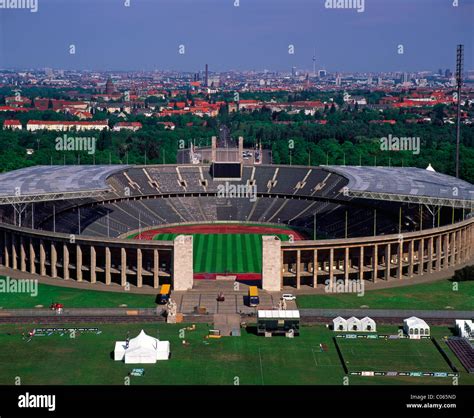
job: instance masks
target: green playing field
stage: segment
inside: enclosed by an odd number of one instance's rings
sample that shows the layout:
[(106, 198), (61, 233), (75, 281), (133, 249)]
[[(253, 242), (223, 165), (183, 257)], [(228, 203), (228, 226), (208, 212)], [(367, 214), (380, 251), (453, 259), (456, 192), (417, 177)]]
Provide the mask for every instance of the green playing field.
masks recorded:
[(389, 339), (355, 339), (337, 338), (337, 342), (339, 346), (346, 365), (349, 371), (375, 371), (434, 372), (447, 372), (451, 371), (450, 367), (436, 348), (433, 342), (429, 339), (414, 340), (404, 339), (393, 340)]
[[(227, 272), (238, 273), (260, 273), (262, 269), (262, 235), (258, 234), (193, 234), (194, 240), (194, 273), (223, 273)], [(179, 234), (163, 233), (153, 237), (154, 240), (172, 240)], [(283, 242), (289, 239), (287, 235), (283, 234), (276, 234)]]

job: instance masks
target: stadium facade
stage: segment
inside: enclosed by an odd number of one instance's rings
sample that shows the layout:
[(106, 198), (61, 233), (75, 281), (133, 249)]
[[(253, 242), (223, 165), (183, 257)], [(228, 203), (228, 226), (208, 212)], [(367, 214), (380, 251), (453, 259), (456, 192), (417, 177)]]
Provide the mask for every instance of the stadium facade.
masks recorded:
[[(107, 285), (157, 288), (164, 283), (172, 283), (174, 290), (190, 290), (195, 282), (193, 263), (194, 245), (192, 236), (180, 235), (170, 241), (129, 239), (130, 235), (165, 225), (196, 223), (244, 223), (285, 224), (304, 232), (307, 239), (283, 241), (273, 235), (262, 237), (260, 286), (267, 291), (278, 291), (285, 287), (318, 287), (342, 279), (346, 283), (356, 279), (371, 282), (409, 279), (417, 275), (427, 275), (472, 261), (474, 224), (472, 216), (474, 188), (471, 184), (442, 174), (415, 168), (354, 167), (331, 166), (311, 167), (267, 165), (242, 165), (239, 173), (232, 166), (229, 179), (225, 175), (227, 168), (221, 166), (218, 171), (225, 174), (217, 179), (213, 164), (189, 164), (185, 165), (135, 166), (37, 166), (0, 175), (0, 263), (13, 277), (17, 271), (56, 279)], [(255, 200), (246, 196), (220, 195), (219, 190), (229, 190), (229, 183), (255, 189)]]

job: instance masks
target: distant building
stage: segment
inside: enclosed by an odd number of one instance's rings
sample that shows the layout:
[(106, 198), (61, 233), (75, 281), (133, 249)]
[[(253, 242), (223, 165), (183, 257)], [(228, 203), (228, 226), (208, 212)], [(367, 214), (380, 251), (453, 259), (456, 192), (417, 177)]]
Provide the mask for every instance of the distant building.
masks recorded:
[(18, 130), (22, 130), (22, 126), (20, 121), (18, 120), (5, 120), (3, 125), (3, 129)]
[(119, 122), (114, 126), (113, 130), (116, 131), (126, 130), (137, 131), (141, 129), (142, 128), (142, 124), (139, 122)]
[(109, 129), (107, 120), (101, 121), (47, 121), (31, 120), (27, 122), (27, 130), (30, 131), (46, 130), (53, 131), (67, 131), (74, 130), (78, 131), (93, 130), (107, 130)]
[(111, 78), (109, 78), (106, 83), (105, 92), (105, 94), (109, 94), (108, 95), (116, 93), (115, 92), (115, 87), (113, 82)]

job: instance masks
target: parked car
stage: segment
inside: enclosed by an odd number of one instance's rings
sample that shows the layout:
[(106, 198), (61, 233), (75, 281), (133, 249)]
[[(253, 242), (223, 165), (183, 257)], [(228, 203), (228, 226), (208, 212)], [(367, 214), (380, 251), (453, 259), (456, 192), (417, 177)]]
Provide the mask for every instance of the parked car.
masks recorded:
[(282, 294), (282, 297), (281, 298), (287, 301), (291, 301), (296, 300), (296, 296), (295, 296), (292, 294)]

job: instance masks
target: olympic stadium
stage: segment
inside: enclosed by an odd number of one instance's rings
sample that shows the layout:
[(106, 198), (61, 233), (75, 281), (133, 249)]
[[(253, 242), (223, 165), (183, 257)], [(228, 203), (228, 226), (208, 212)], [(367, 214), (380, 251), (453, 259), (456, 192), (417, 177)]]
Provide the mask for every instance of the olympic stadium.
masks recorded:
[(368, 283), (409, 279), (417, 275), (426, 275), (469, 262), (472, 258), (474, 187), (467, 182), (429, 170), (410, 168), (335, 166), (316, 167), (245, 164), (233, 161), (192, 164), (134, 166), (119, 165), (71, 166), (38, 166), (0, 174), (0, 265), (13, 277), (18, 272), (64, 280), (123, 287), (154, 288), (169, 282), (175, 290), (189, 290), (200, 280), (233, 280), (257, 285), (267, 291), (279, 291), (287, 287), (311, 289), (342, 278), (346, 282), (357, 279)]

